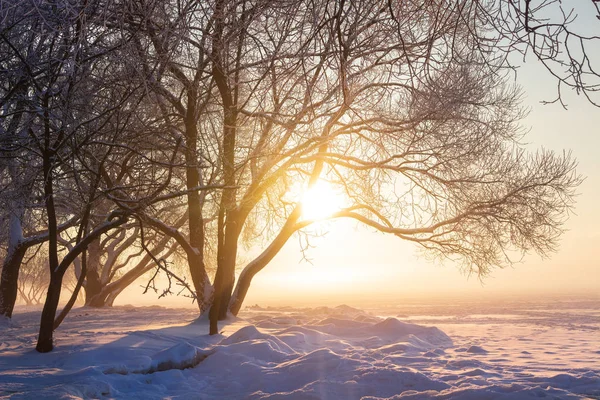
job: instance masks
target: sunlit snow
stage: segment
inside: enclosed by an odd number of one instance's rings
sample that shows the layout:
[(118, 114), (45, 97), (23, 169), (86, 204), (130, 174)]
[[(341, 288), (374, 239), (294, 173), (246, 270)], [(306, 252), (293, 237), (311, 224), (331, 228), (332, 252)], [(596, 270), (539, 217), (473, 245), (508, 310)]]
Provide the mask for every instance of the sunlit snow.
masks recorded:
[(250, 307), (224, 323), (220, 336), (207, 336), (207, 320), (195, 321), (195, 310), (156, 307), (99, 309), (82, 308), (74, 310), (56, 333), (57, 341), (55, 351), (39, 355), (34, 348), (39, 311), (18, 307), (15, 319), (0, 324), (0, 397), (14, 399), (26, 398), (221, 399), (421, 399), (425, 398), (462, 399), (594, 398), (600, 397), (600, 301), (579, 301), (517, 302), (502, 307), (497, 304), (405, 304), (361, 310), (346, 306), (299, 309)]

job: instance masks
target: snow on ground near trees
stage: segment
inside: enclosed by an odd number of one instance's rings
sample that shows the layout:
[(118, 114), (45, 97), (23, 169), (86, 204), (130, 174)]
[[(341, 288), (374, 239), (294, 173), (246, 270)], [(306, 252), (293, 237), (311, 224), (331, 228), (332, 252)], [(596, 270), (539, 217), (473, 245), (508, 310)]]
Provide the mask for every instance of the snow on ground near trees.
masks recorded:
[(18, 307), (14, 321), (0, 321), (0, 398), (20, 399), (27, 398), (220, 399), (421, 399), (425, 398), (454, 399), (600, 398), (600, 300), (587, 301), (532, 302), (434, 305), (413, 304), (362, 311), (346, 306), (305, 309), (251, 307), (222, 325), (222, 334), (209, 338), (207, 321), (194, 321), (195, 310), (154, 307), (133, 308), (127, 306), (101, 310), (85, 308), (75, 309), (56, 333), (58, 347), (50, 354), (37, 354), (34, 349), (39, 312)]

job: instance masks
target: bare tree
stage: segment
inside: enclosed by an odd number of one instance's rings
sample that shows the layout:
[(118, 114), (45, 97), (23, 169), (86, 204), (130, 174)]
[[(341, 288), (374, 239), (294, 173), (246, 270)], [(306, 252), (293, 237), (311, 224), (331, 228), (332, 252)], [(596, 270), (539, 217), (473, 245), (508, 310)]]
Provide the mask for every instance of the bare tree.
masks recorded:
[[(85, 294), (84, 305), (92, 307), (112, 306), (117, 296), (126, 288), (155, 267), (155, 263), (153, 259), (140, 244), (140, 230), (135, 222), (130, 222), (92, 241), (88, 247), (85, 270), (85, 278), (82, 284)], [(158, 259), (167, 259), (179, 249), (169, 236), (157, 235), (147, 231), (145, 240), (147, 245), (151, 248), (150, 252)], [(75, 266), (76, 276), (81, 277), (83, 273), (81, 260), (75, 259)], [(179, 228), (185, 220), (185, 215), (172, 225)], [(63, 242), (69, 250), (73, 250), (73, 243)]]
[[(563, 219), (572, 204), (573, 189), (581, 182), (568, 155), (559, 156), (544, 152), (528, 156), (519, 146), (519, 90), (503, 81), (510, 65), (486, 44), (485, 27), (479, 20), (480, 4), (472, 10), (459, 6), (441, 11), (440, 6), (405, 3), (400, 15), (389, 13), (389, 3), (341, 2), (332, 3), (286, 4), (216, 2), (212, 37), (212, 74), (219, 96), (222, 118), (218, 158), (212, 163), (220, 163), (225, 189), (220, 199), (217, 225), (218, 267), (215, 282), (215, 301), (211, 313), (211, 333), (217, 333), (216, 320), (224, 317), (228, 307), (237, 313), (252, 276), (269, 262), (292, 234), (312, 223), (302, 219), (301, 203), (286, 196), (294, 184), (310, 187), (323, 178), (345, 191), (350, 206), (331, 217), (351, 217), (372, 227), (418, 243), (432, 255), (460, 258), (465, 268), (482, 274), (511, 260), (505, 256), (510, 250), (548, 252), (555, 248)], [(231, 301), (237, 250), (242, 231), (250, 227), (271, 235), (264, 252), (244, 269)], [(479, 24), (464, 26), (465, 18)]]
[[(543, 62), (554, 73), (566, 65), (567, 73), (558, 80), (590, 95), (595, 90), (593, 70), (577, 69), (575, 56), (563, 61), (555, 50), (571, 45), (564, 34), (573, 36), (568, 16), (557, 24), (543, 22), (544, 8), (553, 6), (553, 1), (532, 9), (530, 2), (450, 2), (444, 3), (340, 1), (331, 2), (216, 1), (212, 3), (183, 2), (154, 4), (143, 9), (132, 6), (128, 29), (135, 33), (138, 50), (135, 62), (142, 64), (167, 124), (184, 139), (185, 182), (188, 190), (202, 183), (222, 183), (223, 191), (188, 194), (187, 232), (174, 229), (157, 216), (148, 217), (145, 223), (173, 238), (185, 249), (201, 312), (211, 307), (211, 333), (217, 333), (217, 320), (225, 317), (228, 309), (237, 314), (254, 275), (269, 263), (290, 237), (313, 223), (303, 218), (301, 203), (290, 195), (294, 187), (310, 188), (323, 178), (347, 194), (348, 207), (330, 216), (353, 218), (379, 230), (417, 243), (433, 256), (461, 258), (465, 268), (481, 274), (510, 261), (505, 255), (511, 250), (548, 252), (555, 248), (563, 220), (572, 205), (573, 191), (580, 181), (569, 155), (527, 154), (521, 147), (519, 90), (508, 82), (512, 53), (531, 50)], [(263, 253), (244, 268), (234, 291), (239, 244), (253, 238), (266, 245)], [(210, 257), (215, 257), (214, 298), (206, 268)], [(584, 48), (597, 38), (577, 35)], [(153, 62), (161, 66), (151, 71)]]
[(42, 303), (44, 292), (48, 285), (49, 279), (49, 272), (44, 257), (40, 255), (43, 246), (39, 246), (28, 259), (24, 261), (20, 268), (19, 281), (18, 285), (19, 297), (26, 305), (35, 305)]
[[(39, 223), (43, 208), (40, 198), (41, 186), (41, 162), (34, 152), (30, 152), (32, 141), (28, 133), (32, 123), (32, 114), (28, 112), (33, 106), (31, 93), (35, 88), (35, 79), (43, 73), (42, 63), (39, 57), (39, 50), (49, 43), (44, 40), (36, 40), (37, 30), (37, 22), (35, 18), (22, 18), (30, 11), (26, 4), (15, 2), (1, 2), (0, 7), (0, 18), (3, 22), (0, 43), (0, 58), (2, 63), (0, 97), (0, 179), (1, 183), (0, 198), (2, 205), (2, 232), (0, 241), (6, 246), (6, 252), (3, 262), (0, 283), (0, 314), (11, 318), (17, 294), (19, 268), (27, 250), (49, 239), (48, 231), (40, 228)], [(60, 231), (71, 225), (75, 221), (72, 219), (56, 227)]]

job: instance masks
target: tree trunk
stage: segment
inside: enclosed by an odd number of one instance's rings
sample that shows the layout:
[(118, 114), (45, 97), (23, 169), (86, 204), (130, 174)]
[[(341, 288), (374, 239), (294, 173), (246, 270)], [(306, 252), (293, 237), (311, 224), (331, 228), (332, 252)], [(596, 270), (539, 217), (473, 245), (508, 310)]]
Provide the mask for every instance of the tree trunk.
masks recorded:
[(237, 240), (239, 236), (239, 231), (235, 222), (231, 221), (225, 225), (226, 227), (224, 244), (218, 257), (218, 265), (215, 278), (214, 295), (214, 299), (209, 313), (210, 327), (209, 334), (213, 335), (218, 333), (218, 321), (226, 318), (230, 298), (232, 293), (235, 276), (235, 265), (237, 254)]
[[(227, 290), (235, 270), (235, 263), (237, 248), (237, 240), (240, 230), (236, 222), (235, 156), (237, 113), (237, 85), (233, 91), (228, 76), (224, 75), (229, 71), (223, 57), (226, 47), (223, 37), (223, 32), (225, 25), (225, 0), (216, 0), (215, 5), (215, 19), (211, 53), (213, 62), (212, 69), (212, 74), (223, 104), (223, 147), (222, 154), (223, 182), (225, 186), (223, 190), (219, 207), (217, 253), (217, 269), (214, 286), (214, 301), (209, 313), (211, 335), (218, 333), (218, 321), (226, 317), (228, 301), (231, 295), (231, 290)], [(235, 74), (234, 83), (239, 79)]]
[[(15, 160), (9, 153), (5, 154), (9, 173), (13, 185), (17, 190), (14, 203), (11, 205), (12, 211), (11, 219), (10, 217), (8, 248), (6, 257), (3, 263), (0, 279), (0, 314), (11, 319), (18, 292), (18, 277), (21, 264), (28, 246), (23, 246), (21, 242), (23, 238), (22, 224), (22, 220), (25, 210), (24, 204), (31, 193), (32, 187), (30, 183), (21, 182), (19, 178), (19, 168)], [(16, 108), (17, 112), (13, 114), (11, 120), (5, 133), (9, 137), (18, 136), (17, 131), (22, 119), (25, 102), (22, 100), (18, 100)], [(25, 92), (25, 87), (18, 90), (19, 96)]]
[(62, 282), (62, 274), (56, 273), (52, 273), (46, 299), (42, 313), (38, 341), (36, 348), (39, 353), (44, 353), (52, 351), (53, 347), (53, 337), (55, 316), (60, 298)]
[[(58, 263), (56, 249), (51, 247), (49, 252), (50, 268), (50, 282), (40, 324), (40, 331), (36, 348), (40, 352), (48, 352), (53, 349), (53, 345), (52, 341), (56, 311), (60, 297), (62, 281), (65, 273), (67, 269), (82, 252), (86, 250), (89, 243), (110, 230), (119, 226), (127, 222), (127, 217), (123, 215), (116, 218), (109, 218), (109, 220), (96, 228), (82, 239), (77, 244), (63, 259), (59, 265)], [(87, 222), (85, 215), (79, 232)], [(89, 207), (85, 212), (89, 214)], [(54, 229), (49, 229), (49, 231), (57, 231)]]
[(130, 283), (123, 280), (119, 285), (113, 287), (109, 290), (104, 291), (99, 294), (97, 302), (103, 304), (103, 307), (112, 307), (116, 298), (124, 289), (128, 287)]
[(0, 314), (11, 319), (18, 292), (18, 277), (21, 264), (27, 249), (25, 246), (18, 245), (14, 248), (9, 250), (2, 267), (2, 271), (0, 281)]
[(75, 287), (71, 296), (69, 300), (58, 316), (55, 319), (53, 329), (57, 329), (70, 311), (75, 303), (87, 274), (87, 252), (83, 250), (81, 257), (81, 266), (82, 268)]
[(209, 279), (208, 275), (206, 272), (204, 263), (202, 257), (188, 257), (188, 262), (191, 270), (195, 270), (197, 275), (197, 283), (194, 283), (200, 315), (204, 314), (209, 309), (213, 302), (214, 296), (214, 291)]
[(276, 256), (283, 247), (287, 241), (296, 230), (296, 223), (300, 216), (302, 211), (301, 207), (296, 207), (290, 215), (280, 232), (267, 248), (262, 253), (246, 266), (240, 275), (236, 286), (232, 296), (228, 304), (229, 310), (232, 314), (237, 315), (240, 310), (253, 278), (260, 271)]
[(85, 305), (93, 307), (101, 307), (104, 305), (102, 301), (99, 301), (100, 296), (99, 296), (103, 288), (97, 271), (91, 264), (87, 272), (85, 288)]
[(220, 293), (218, 319), (223, 320), (227, 317), (228, 307), (232, 294), (235, 281), (235, 269), (237, 254), (239, 231), (236, 226), (230, 226), (227, 232), (225, 242), (224, 251), (225, 253), (222, 267), (223, 279), (222, 285)]
[(85, 306), (95, 306), (91, 304), (93, 299), (101, 292), (103, 285), (99, 273), (102, 269), (100, 266), (101, 261), (100, 238), (99, 237), (91, 242), (87, 249), (87, 271), (84, 288), (85, 288)]
[(229, 310), (233, 315), (237, 316), (245, 299), (252, 280), (256, 272), (250, 271), (243, 271), (238, 280), (235, 290), (232, 295), (229, 306)]
[(91, 307), (101, 308), (106, 307), (112, 307), (115, 299), (125, 288), (129, 286), (130, 282), (126, 280), (120, 280), (116, 282), (103, 287), (97, 292), (92, 296), (86, 296), (86, 300), (85, 305)]
[(146, 268), (138, 272), (131, 270), (118, 280), (100, 288), (100, 290), (95, 294), (86, 299), (86, 306), (101, 308), (102, 307), (112, 307), (115, 299), (119, 294), (147, 270)]
[(18, 203), (10, 218), (8, 233), (8, 247), (6, 257), (3, 263), (0, 281), (0, 314), (5, 316), (11, 319), (18, 292), (18, 279), (20, 267), (28, 246), (23, 243), (22, 219), (24, 214), (24, 204)]
[(51, 144), (51, 129), (49, 121), (49, 113), (48, 108), (50, 93), (46, 93), (42, 100), (42, 105), (44, 109), (44, 146), (42, 154), (43, 164), (44, 191), (48, 233), (49, 234), (48, 247), (48, 259), (50, 274), (50, 281), (44, 306), (42, 313), (38, 341), (36, 348), (40, 353), (50, 352), (53, 348), (53, 341), (54, 321), (58, 304), (60, 297), (63, 274), (58, 269), (59, 265), (58, 258), (58, 234), (57, 219), (53, 191), (53, 185), (54, 181), (53, 176), (53, 162), (54, 150)]
[(101, 308), (108, 306), (113, 306), (107, 302), (108, 297), (113, 293), (109, 291), (110, 292), (99, 292), (95, 295), (92, 297), (88, 299), (86, 297), (86, 301), (85, 305), (90, 307)]
[[(194, 288), (200, 309), (202, 311), (201, 304), (205, 296), (205, 277), (207, 276), (204, 261), (204, 243), (205, 239), (203, 215), (202, 210), (203, 200), (198, 191), (192, 190), (187, 195), (189, 238), (189, 244), (195, 249), (196, 254), (192, 255), (188, 254), (188, 265)], [(198, 160), (197, 147), (198, 133), (196, 117), (196, 101), (197, 95), (194, 89), (190, 88), (187, 113), (185, 121), (185, 131), (186, 147), (185, 151), (186, 167), (186, 185), (187, 189), (192, 189), (200, 185), (201, 181), (198, 169)]]

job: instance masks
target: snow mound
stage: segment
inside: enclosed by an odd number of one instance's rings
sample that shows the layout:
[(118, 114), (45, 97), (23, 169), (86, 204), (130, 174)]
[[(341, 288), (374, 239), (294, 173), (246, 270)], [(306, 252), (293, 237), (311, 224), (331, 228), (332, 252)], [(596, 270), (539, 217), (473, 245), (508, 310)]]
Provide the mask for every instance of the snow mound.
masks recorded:
[(206, 351), (201, 349), (186, 342), (182, 342), (158, 353), (152, 357), (152, 363), (150, 369), (145, 373), (150, 373), (169, 370), (172, 369), (181, 369), (191, 368), (197, 365), (207, 357), (213, 353), (212, 351)]
[(214, 353), (214, 350), (206, 351), (190, 344), (186, 342), (182, 342), (159, 352), (151, 357), (141, 358), (142, 362), (138, 362), (135, 367), (130, 363), (107, 368), (104, 372), (106, 374), (119, 374), (124, 375), (132, 373), (135, 374), (150, 374), (158, 372), (176, 369), (181, 370), (189, 368), (193, 368), (209, 356)]
[(471, 345), (466, 351), (467, 353), (478, 354), (486, 354), (489, 352), (480, 346), (475, 345)]
[(219, 344), (219, 346), (226, 346), (237, 345), (246, 342), (251, 342), (245, 347), (251, 347), (258, 343), (262, 343), (269, 347), (271, 350), (286, 354), (295, 354), (294, 350), (278, 337), (260, 332), (255, 326), (250, 325), (240, 329), (228, 337), (222, 340)]
[(346, 369), (350, 369), (357, 365), (358, 361), (345, 359), (341, 356), (328, 349), (319, 349), (296, 358), (288, 362), (276, 366), (275, 368), (288, 374), (294, 374), (295, 378), (308, 376), (316, 378), (321, 375), (322, 371), (328, 371)]
[(335, 338), (331, 335), (312, 329), (299, 326), (294, 326), (282, 330), (278, 332), (278, 337), (289, 346), (293, 348), (309, 350), (325, 347), (328, 342), (333, 344)]
[(443, 332), (435, 327), (428, 327), (400, 321), (395, 318), (387, 318), (387, 319), (372, 326), (373, 327), (366, 328), (366, 332), (388, 342), (396, 343), (403, 340), (408, 340), (414, 346), (420, 349), (425, 350), (436, 348), (451, 347), (453, 344), (451, 339)]
[(250, 325), (242, 328), (237, 331), (228, 337), (222, 340), (219, 344), (225, 346), (231, 344), (252, 340), (257, 339), (263, 339), (268, 337), (269, 335), (262, 333), (254, 326)]

